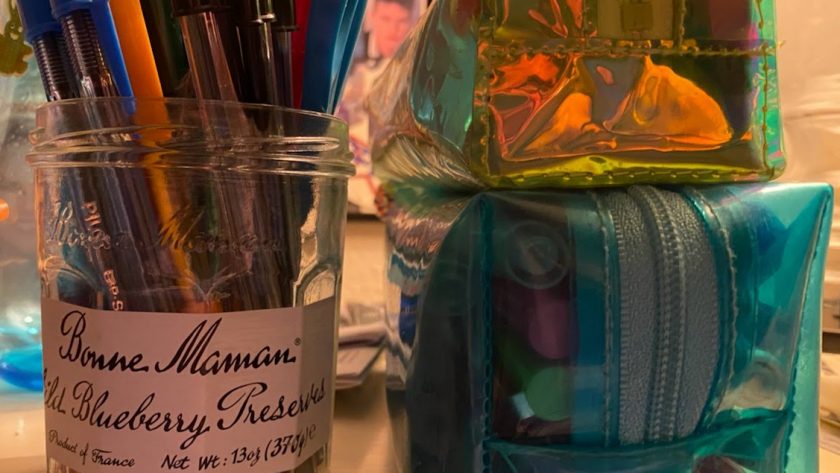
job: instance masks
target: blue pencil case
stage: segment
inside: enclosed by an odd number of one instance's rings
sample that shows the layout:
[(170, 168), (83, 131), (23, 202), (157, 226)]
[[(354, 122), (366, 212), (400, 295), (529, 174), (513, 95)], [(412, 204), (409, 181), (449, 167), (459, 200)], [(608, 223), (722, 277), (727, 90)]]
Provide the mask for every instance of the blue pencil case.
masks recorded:
[(832, 190), (826, 185), (733, 185), (729, 186), (660, 188), (645, 186), (591, 192), (533, 191), (491, 192), (454, 200), (431, 196), (395, 195), (386, 220), (392, 248), (389, 265), (390, 293), (389, 403), (402, 471), (414, 473), (641, 473), (797, 473), (817, 471), (817, 386), (819, 362), (821, 282), (831, 217)]

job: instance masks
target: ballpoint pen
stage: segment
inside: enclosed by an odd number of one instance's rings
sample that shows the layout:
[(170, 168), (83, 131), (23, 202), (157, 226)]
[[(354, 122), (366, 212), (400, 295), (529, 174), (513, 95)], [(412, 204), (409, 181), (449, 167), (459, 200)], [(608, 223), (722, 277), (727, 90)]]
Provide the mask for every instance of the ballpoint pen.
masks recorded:
[[(83, 97), (98, 97), (119, 95), (102, 52), (89, 4), (67, 1), (51, 0), (53, 16), (59, 18), (75, 76), (79, 82), (79, 94)], [(92, 228), (93, 223), (85, 223), (88, 218), (99, 227), (103, 222), (112, 223), (113, 213), (102, 204), (101, 195), (119, 195), (115, 176), (111, 172), (101, 180), (81, 170), (73, 170), (68, 175), (62, 189), (62, 198), (73, 204), (63, 217), (80, 228)], [(89, 293), (76, 287), (68, 288), (68, 299), (63, 297), (66, 301), (97, 306), (103, 304), (105, 308), (116, 309), (121, 301), (113, 295), (100, 302), (95, 294), (108, 294), (108, 280), (118, 278), (121, 284), (126, 283), (114, 252), (101, 247), (96, 249), (89, 245), (86, 250), (73, 247), (64, 250), (66, 259), (75, 261), (75, 266), (80, 269), (84, 268), (87, 277), (96, 287), (90, 288), (93, 292)], [(98, 122), (100, 117), (89, 116), (90, 121)], [(125, 219), (113, 218), (123, 224)], [(106, 230), (106, 234), (114, 233)]]
[[(269, 64), (246, 79), (242, 66), (241, 50), (236, 40), (229, 6), (220, 0), (173, 0), (173, 12), (179, 17), (190, 64), (194, 88), (201, 108), (201, 100), (211, 99), (239, 102), (245, 97), (248, 84), (256, 83), (263, 91), (278, 84), (263, 84), (266, 68), (272, 75), (274, 68)], [(260, 233), (265, 225), (275, 229), (275, 220), (270, 212), (276, 206), (284, 207), (283, 200), (275, 195), (283, 189), (275, 189), (276, 179), (260, 177), (256, 186), (237, 186), (223, 170), (215, 181), (217, 188), (208, 194), (214, 196), (213, 206), (233, 234), (231, 238), (247, 238)], [(244, 259), (243, 266), (236, 269), (249, 276), (235, 279), (233, 295), (226, 302), (225, 310), (249, 310), (261, 308), (287, 306), (290, 302), (290, 284), (285, 282), (288, 263), (280, 265), (274, 258), (249, 258)], [(261, 120), (271, 116), (266, 114), (247, 114), (233, 105), (225, 108), (221, 116), (205, 117), (211, 137), (222, 121), (225, 125), (220, 140), (250, 136), (270, 125)], [(255, 5), (256, 15), (261, 17), (250, 33), (264, 34), (270, 32), (268, 24), (271, 15), (259, 15), (269, 10), (267, 4)], [(282, 255), (289, 256), (284, 239)], [(194, 189), (194, 193), (207, 193), (207, 189)], [(214, 263), (209, 260), (198, 263), (206, 266)], [(266, 51), (266, 59), (272, 59), (271, 52)]]
[(78, 97), (78, 93), (72, 73), (72, 66), (69, 62), (69, 57), (59, 23), (53, 18), (49, 0), (31, 0), (20, 2), (20, 14), (22, 18), (26, 39), (33, 47), (48, 102), (52, 101)]
[(272, 27), (276, 20), (275, 12), (271, 0), (249, 0), (240, 4), (237, 17), (237, 28), (240, 44), (241, 60), (243, 64), (243, 71), (247, 71), (243, 80), (242, 95), (241, 99), (245, 102), (278, 105), (283, 105), (280, 80), (277, 74), (277, 68), (274, 64), (278, 62), (272, 42)]
[(158, 98), (163, 97), (163, 93), (150, 40), (139, 0), (119, 0), (111, 4), (111, 9), (130, 81), (135, 97), (145, 97)]
[(295, 88), (294, 83), (294, 77), (295, 71), (294, 67), (292, 43), (293, 33), (298, 29), (298, 25), (295, 0), (273, 0), (274, 4), (275, 20), (272, 26), (272, 36), (275, 54), (276, 74), (282, 94), (280, 106), (294, 107)]
[(365, 9), (366, 2), (362, 0), (341, 1), (337, 0), (313, 0), (312, 10), (320, 13), (309, 18), (304, 66), (304, 87), (301, 104), (302, 108), (320, 112), (333, 113), (338, 102), (360, 28)]
[[(242, 101), (291, 107), (289, 37), (295, 26), (292, 0), (252, 0), (242, 4), (237, 20), (241, 57), (244, 71)], [(260, 194), (256, 224), (267, 226), (267, 232), (283, 237), (283, 251), (262, 259), (268, 272), (276, 274), (281, 283), (268, 292), (276, 296), (269, 303), (287, 305), (292, 303), (292, 285), (299, 272), (300, 246), (300, 228), (297, 224), (296, 197), (297, 193), (293, 188), (292, 179), (284, 176), (260, 176), (257, 190)], [(259, 130), (270, 129), (272, 123), (265, 122), (262, 118), (275, 119), (277, 115), (267, 117), (256, 113), (255, 124)], [(287, 131), (295, 127), (294, 119), (286, 120), (287, 116), (280, 115), (282, 130)]]
[(295, 23), (297, 27), (291, 34), (291, 53), (292, 73), (291, 71), (292, 83), (293, 103), (296, 108), (301, 108), (304, 74), (304, 67), (306, 52), (306, 42), (308, 30), (308, 21), (311, 4), (311, 0), (294, 0)]
[(61, 23), (63, 33), (79, 85), (79, 93), (83, 97), (133, 96), (132, 90), (107, 0), (51, 0), (53, 16)]
[(231, 7), (223, 0), (172, 0), (173, 14), (179, 19), (190, 66), (191, 75), (197, 98), (233, 101), (239, 101), (242, 96), (241, 90), (241, 74), (235, 34), (231, 24)]
[(354, 6), (357, 0), (344, 1), (340, 0), (312, 0), (311, 13), (318, 13), (310, 15), (306, 40), (306, 52), (304, 64), (304, 87), (302, 93), (301, 108), (317, 112), (330, 113), (331, 101), (331, 92), (334, 75), (340, 65), (340, 60), (337, 56), (343, 56), (343, 48), (341, 54), (337, 53), (338, 44), (343, 42), (340, 37), (343, 23), (347, 9), (352, 9), (351, 2)]
[[(85, 98), (116, 97), (132, 93), (110, 9), (106, 1), (51, 0), (53, 15), (60, 19), (69, 54), (72, 60), (74, 72), (80, 83), (80, 95)], [(62, 189), (65, 199), (72, 204), (72, 217), (80, 228), (89, 228), (93, 225), (109, 238), (140, 234), (154, 227), (156, 216), (149, 210), (154, 208), (145, 187), (144, 176), (127, 169), (113, 169), (82, 168), (68, 171)], [(82, 251), (88, 256), (78, 254), (75, 259), (84, 258), (92, 264), (90, 280), (95, 281), (97, 298), (89, 302), (95, 306), (113, 310), (160, 310), (170, 306), (158, 296), (150, 297), (145, 274), (157, 271), (158, 258), (162, 253), (156, 248), (141, 248), (123, 243), (118, 251), (112, 242), (98, 247), (91, 245), (84, 249), (67, 249), (70, 253)], [(86, 106), (89, 130), (127, 126), (134, 106), (129, 102), (99, 103), (91, 102)], [(108, 138), (92, 137), (98, 144), (108, 145)]]
[(190, 84), (189, 77), (189, 70), (185, 48), (178, 23), (173, 16), (171, 3), (166, 0), (141, 0), (142, 9), (158, 72), (158, 76), (165, 96), (169, 97), (184, 96)]
[[(136, 97), (144, 98), (163, 98), (163, 91), (147, 25), (139, 0), (121, 0), (111, 5), (126, 64)], [(153, 204), (153, 208), (146, 208), (146, 216), (140, 220), (147, 223), (149, 228), (162, 227), (174, 219), (179, 208), (184, 202), (168, 190), (167, 172), (155, 164), (161, 161), (162, 153), (149, 151), (142, 160), (148, 165), (145, 171), (150, 198), (144, 200)], [(166, 301), (166, 310), (182, 310), (186, 307), (195, 307), (195, 298), (189, 289), (189, 256), (182, 250), (171, 246), (167, 251), (144, 253), (146, 260), (157, 261), (159, 266), (167, 269), (169, 273), (177, 275), (176, 282), (180, 290), (178, 302)], [(158, 126), (170, 123), (166, 106), (162, 101), (138, 102), (132, 121), (139, 125), (149, 124)], [(137, 137), (140, 143), (152, 149), (171, 139), (171, 131), (163, 129), (152, 129)], [(145, 183), (137, 181), (138, 186), (143, 189)]]
[(348, 71), (351, 64), (356, 43), (358, 38), (365, 14), (367, 4), (366, 0), (358, 0), (353, 10), (348, 9), (345, 20), (347, 27), (347, 32), (344, 39), (344, 44), (339, 48), (339, 52), (343, 50), (340, 65), (332, 84), (331, 92), (330, 109), (335, 110), (341, 98)]

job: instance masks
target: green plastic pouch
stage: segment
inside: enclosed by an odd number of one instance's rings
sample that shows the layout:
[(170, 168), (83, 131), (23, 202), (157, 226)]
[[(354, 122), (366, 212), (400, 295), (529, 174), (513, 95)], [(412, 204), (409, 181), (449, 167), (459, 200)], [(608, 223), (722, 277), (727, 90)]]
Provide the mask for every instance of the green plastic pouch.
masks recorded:
[(386, 182), (430, 182), (449, 187), (578, 187), (648, 183), (702, 183), (769, 180), (783, 171), (776, 64), (774, 6), (769, 0), (439, 0), (382, 76), (370, 101), (376, 173)]
[(404, 473), (797, 473), (817, 471), (817, 389), (819, 362), (821, 284), (831, 216), (832, 192), (826, 185), (740, 185), (734, 186), (656, 188), (647, 186), (597, 191), (519, 191), (489, 192), (455, 200), (398, 196), (387, 221), (391, 240), (389, 325), (392, 329), (388, 389), (396, 436)]

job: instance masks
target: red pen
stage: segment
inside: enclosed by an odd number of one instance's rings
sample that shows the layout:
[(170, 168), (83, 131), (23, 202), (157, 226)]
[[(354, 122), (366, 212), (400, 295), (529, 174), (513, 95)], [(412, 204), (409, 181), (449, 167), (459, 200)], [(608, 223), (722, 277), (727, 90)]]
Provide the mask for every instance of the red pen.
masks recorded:
[(306, 42), (311, 2), (310, 0), (297, 0), (295, 5), (298, 27), (292, 34), (292, 49), (294, 96), (294, 101), (295, 107), (300, 107), (302, 96), (303, 87), (304, 65), (306, 50)]

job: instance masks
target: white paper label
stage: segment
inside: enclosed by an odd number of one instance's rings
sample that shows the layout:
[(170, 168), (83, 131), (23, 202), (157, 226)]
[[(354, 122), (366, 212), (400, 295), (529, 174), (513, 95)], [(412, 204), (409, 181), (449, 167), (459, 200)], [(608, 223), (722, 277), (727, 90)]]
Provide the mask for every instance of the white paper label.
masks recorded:
[(101, 311), (50, 300), (42, 300), (47, 448), (48, 456), (80, 473), (177, 471), (182, 472), (222, 471), (226, 472), (274, 473), (295, 468), (325, 445), (330, 437), (333, 394), (335, 323), (335, 298), (304, 307), (218, 314), (175, 314)]

